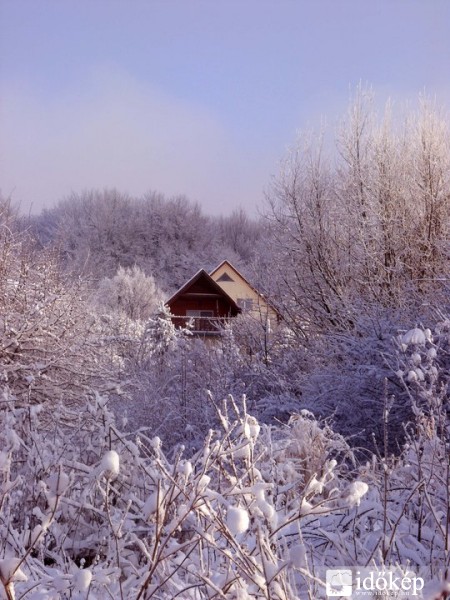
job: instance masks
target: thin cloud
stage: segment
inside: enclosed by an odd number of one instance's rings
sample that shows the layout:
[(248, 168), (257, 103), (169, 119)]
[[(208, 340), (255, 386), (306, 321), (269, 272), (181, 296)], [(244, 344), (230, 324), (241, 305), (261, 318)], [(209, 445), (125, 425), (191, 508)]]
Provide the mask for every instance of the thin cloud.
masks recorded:
[[(228, 212), (237, 205), (257, 204), (260, 184), (247, 173), (243, 176), (240, 152), (219, 120), (205, 108), (192, 105), (171, 96), (160, 89), (139, 82), (125, 73), (109, 68), (93, 69), (88, 85), (80, 92), (73, 88), (56, 97), (43, 97), (37, 90), (18, 85), (10, 86), (4, 94), (0, 117), (2, 140), (0, 147), (0, 178), (3, 194), (13, 193), (13, 199), (21, 202), (23, 211), (31, 208), (35, 212), (74, 191), (89, 188), (114, 187), (134, 195), (140, 195), (153, 188), (169, 195), (183, 193), (202, 204), (208, 212)], [(224, 186), (218, 186), (217, 181), (224, 181)]]

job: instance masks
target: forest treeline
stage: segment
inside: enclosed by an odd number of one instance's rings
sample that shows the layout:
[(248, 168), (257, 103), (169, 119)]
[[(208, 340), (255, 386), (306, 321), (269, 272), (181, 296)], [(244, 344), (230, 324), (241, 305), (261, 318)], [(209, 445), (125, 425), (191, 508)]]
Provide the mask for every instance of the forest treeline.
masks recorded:
[(227, 217), (211, 217), (204, 214), (199, 205), (182, 196), (173, 198), (165, 198), (163, 194), (152, 192), (141, 198), (133, 198), (116, 190), (94, 190), (72, 195), (53, 207), (30, 219), (29, 226), (42, 248), (57, 247), (66, 269), (89, 276), (96, 280), (115, 275), (119, 267), (127, 268), (137, 266), (145, 273), (154, 277), (159, 287), (167, 292), (173, 292), (201, 268), (212, 270), (225, 256), (240, 266), (248, 265), (254, 259), (257, 244), (262, 235), (263, 227), (261, 223), (250, 218), (243, 209), (237, 210)]

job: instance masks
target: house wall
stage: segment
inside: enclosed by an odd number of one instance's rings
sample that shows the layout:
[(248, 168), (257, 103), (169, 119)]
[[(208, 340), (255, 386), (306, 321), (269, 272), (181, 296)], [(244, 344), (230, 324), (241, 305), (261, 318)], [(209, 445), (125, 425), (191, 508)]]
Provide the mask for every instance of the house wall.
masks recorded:
[[(245, 306), (241, 306), (243, 313), (248, 314), (264, 322), (269, 320), (271, 328), (275, 327), (278, 321), (278, 315), (265, 301), (247, 282), (231, 265), (224, 263), (216, 271), (211, 274), (212, 279), (239, 305), (241, 300), (248, 300), (252, 301), (252, 306), (251, 310), (245, 310)], [(219, 281), (220, 277), (226, 272), (234, 281)]]
[(205, 271), (201, 270), (165, 303), (172, 315), (172, 321), (176, 327), (184, 327), (189, 321), (192, 325), (192, 333), (201, 335), (214, 335), (218, 336), (229, 317), (234, 317), (238, 314), (239, 310), (233, 300), (212, 279)]
[(170, 310), (173, 315), (180, 316), (185, 316), (187, 310), (201, 310), (205, 311), (209, 310), (213, 311), (215, 317), (225, 317), (229, 315), (230, 311), (230, 306), (223, 298), (193, 297), (180, 296), (170, 304)]

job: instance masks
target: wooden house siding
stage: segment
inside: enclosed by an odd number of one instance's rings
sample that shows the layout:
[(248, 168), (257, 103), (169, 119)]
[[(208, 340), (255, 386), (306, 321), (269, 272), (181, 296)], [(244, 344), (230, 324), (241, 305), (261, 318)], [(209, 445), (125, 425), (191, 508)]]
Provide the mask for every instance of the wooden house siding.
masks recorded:
[(239, 305), (243, 312), (264, 323), (268, 324), (269, 328), (276, 326), (280, 319), (280, 315), (250, 283), (246, 279), (232, 264), (227, 261), (223, 261), (220, 265), (213, 270), (210, 275), (223, 290)]
[(186, 326), (189, 321), (193, 319), (193, 332), (200, 334), (218, 334), (228, 318), (237, 316), (240, 310), (234, 300), (202, 269), (168, 300), (166, 304), (171, 311), (173, 324), (178, 327)]

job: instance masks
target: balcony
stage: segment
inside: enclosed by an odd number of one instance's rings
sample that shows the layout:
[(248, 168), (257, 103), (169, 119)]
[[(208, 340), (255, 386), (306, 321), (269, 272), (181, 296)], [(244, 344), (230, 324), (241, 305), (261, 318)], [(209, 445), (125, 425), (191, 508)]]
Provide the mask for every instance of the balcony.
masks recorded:
[(226, 317), (204, 317), (182, 316), (172, 316), (172, 321), (176, 328), (185, 328), (190, 325), (189, 329), (194, 335), (215, 336), (220, 335), (229, 319)]

